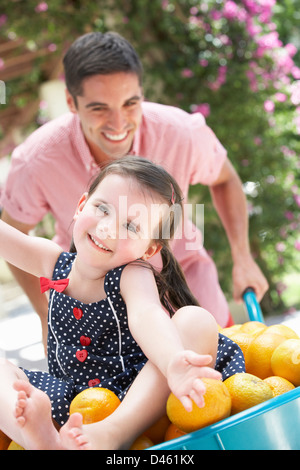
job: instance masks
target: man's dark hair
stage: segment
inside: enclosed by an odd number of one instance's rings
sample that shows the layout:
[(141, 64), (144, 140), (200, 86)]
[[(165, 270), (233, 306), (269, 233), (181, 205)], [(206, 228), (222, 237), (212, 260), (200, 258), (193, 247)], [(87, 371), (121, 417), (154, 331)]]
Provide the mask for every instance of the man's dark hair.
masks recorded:
[(137, 53), (131, 44), (124, 38), (117, 33), (113, 32), (102, 33), (100, 32), (92, 32), (79, 37), (70, 47), (64, 57), (63, 61), (65, 72), (66, 87), (76, 102), (76, 96), (82, 95), (82, 81), (88, 77), (99, 74), (106, 75), (120, 72), (135, 73), (138, 77), (140, 85), (142, 82), (143, 68)]

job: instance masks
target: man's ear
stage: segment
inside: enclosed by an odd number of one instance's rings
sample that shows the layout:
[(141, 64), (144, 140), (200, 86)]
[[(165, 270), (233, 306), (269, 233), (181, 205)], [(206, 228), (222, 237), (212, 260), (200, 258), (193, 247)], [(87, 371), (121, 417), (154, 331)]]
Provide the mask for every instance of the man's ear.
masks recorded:
[(74, 215), (73, 220), (75, 220), (79, 217), (78, 216), (82, 210), (85, 205), (86, 202), (88, 197), (88, 193), (86, 191), (81, 197), (77, 205), (77, 207)]
[(147, 260), (149, 259), (161, 251), (162, 247), (162, 246), (156, 243), (152, 243), (148, 248), (144, 255), (141, 257), (143, 260)]
[(65, 90), (66, 96), (66, 101), (69, 109), (71, 113), (77, 114), (77, 107), (73, 97), (68, 90), (68, 89)]

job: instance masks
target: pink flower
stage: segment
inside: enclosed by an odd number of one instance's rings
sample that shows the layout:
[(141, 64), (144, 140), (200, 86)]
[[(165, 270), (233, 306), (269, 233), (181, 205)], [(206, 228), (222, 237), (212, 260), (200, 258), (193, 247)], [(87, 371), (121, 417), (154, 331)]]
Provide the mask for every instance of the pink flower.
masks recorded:
[(3, 14), (1, 14), (0, 17), (0, 27), (1, 27), (6, 23), (7, 19), (7, 15)]
[(46, 2), (41, 2), (36, 6), (35, 11), (39, 13), (39, 12), (43, 12), (48, 10), (48, 6)]
[(287, 98), (287, 96), (283, 93), (279, 92), (275, 94), (275, 99), (279, 102), (285, 102)]
[(284, 252), (286, 247), (285, 248), (285, 243), (281, 242), (279, 242), (277, 243), (275, 248), (277, 252)]
[(285, 48), (289, 55), (292, 57), (297, 53), (297, 47), (290, 43), (286, 45)]
[(262, 143), (262, 139), (260, 138), (262, 137), (256, 136), (255, 135), (254, 140), (255, 145), (261, 145)]
[(291, 100), (292, 104), (296, 106), (300, 104), (300, 81), (296, 81), (291, 87)]
[(296, 203), (298, 206), (299, 208), (300, 206), (300, 195), (294, 195), (294, 199)]
[(210, 114), (210, 105), (207, 103), (201, 103), (203, 104), (196, 105), (192, 105), (191, 108), (192, 112), (195, 113), (201, 113), (204, 117), (208, 117)]
[(275, 108), (275, 107), (274, 103), (270, 100), (266, 100), (264, 103), (264, 110), (269, 113), (273, 113)]
[(224, 6), (223, 12), (223, 16), (228, 19), (233, 19), (237, 17), (239, 9), (236, 3), (230, 0), (227, 0)]
[(298, 80), (299, 78), (300, 80), (300, 68), (296, 66), (293, 66), (291, 69), (291, 73), (294, 79)]
[(55, 52), (57, 48), (56, 44), (52, 43), (48, 45), (48, 50), (51, 52)]
[(298, 240), (296, 240), (294, 246), (297, 251), (300, 251), (300, 239)]
[(202, 67), (207, 67), (209, 63), (207, 59), (201, 59), (200, 58), (199, 63)]
[(190, 78), (194, 76), (194, 75), (193, 71), (187, 68), (183, 69), (181, 73), (182, 77), (186, 78)]
[(197, 14), (199, 11), (197, 7), (191, 7), (190, 10), (190, 14), (193, 15), (197, 15)]
[(285, 217), (286, 219), (291, 221), (292, 220), (294, 219), (294, 215), (292, 211), (286, 211), (285, 213)]

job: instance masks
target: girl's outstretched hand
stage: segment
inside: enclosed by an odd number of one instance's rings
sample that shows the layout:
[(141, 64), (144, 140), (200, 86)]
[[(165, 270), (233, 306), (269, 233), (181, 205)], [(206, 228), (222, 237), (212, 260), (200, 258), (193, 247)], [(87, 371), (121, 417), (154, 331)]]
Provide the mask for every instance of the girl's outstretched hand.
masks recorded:
[(205, 386), (201, 378), (209, 378), (219, 380), (221, 379), (221, 374), (208, 365), (212, 363), (212, 357), (209, 355), (201, 355), (189, 350), (185, 350), (176, 354), (169, 364), (167, 372), (167, 378), (169, 386), (174, 395), (180, 400), (186, 411), (190, 412), (192, 409), (192, 399), (199, 408), (204, 407), (204, 400), (203, 396), (205, 392)]

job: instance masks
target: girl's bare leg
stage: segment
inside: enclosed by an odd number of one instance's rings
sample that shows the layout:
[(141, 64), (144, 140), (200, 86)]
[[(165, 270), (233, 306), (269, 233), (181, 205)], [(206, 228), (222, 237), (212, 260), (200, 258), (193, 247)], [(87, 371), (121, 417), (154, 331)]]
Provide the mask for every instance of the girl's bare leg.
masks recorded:
[(13, 364), (5, 360), (1, 360), (0, 367), (0, 401), (1, 405), (0, 422), (0, 429), (13, 440), (26, 449), (39, 449), (58, 448), (60, 446), (59, 435), (53, 425), (51, 414), (51, 406), (48, 397), (42, 392), (31, 386), (24, 372)]
[[(80, 449), (82, 441), (92, 449), (112, 450), (117, 449), (128, 449), (137, 437), (141, 434), (164, 414), (166, 409), (166, 402), (170, 392), (164, 376), (160, 372), (149, 360), (133, 383), (124, 399), (114, 413), (102, 421), (87, 425), (81, 425), (78, 416), (73, 420), (77, 422), (72, 427), (72, 415), (68, 422), (60, 431), (62, 442), (65, 447), (72, 449)], [(208, 312), (198, 307), (186, 307), (181, 309), (174, 315), (173, 319), (177, 326), (181, 336), (184, 347), (200, 354), (210, 354), (213, 359), (211, 364), (212, 368), (215, 362), (218, 344), (218, 334), (216, 322)]]

